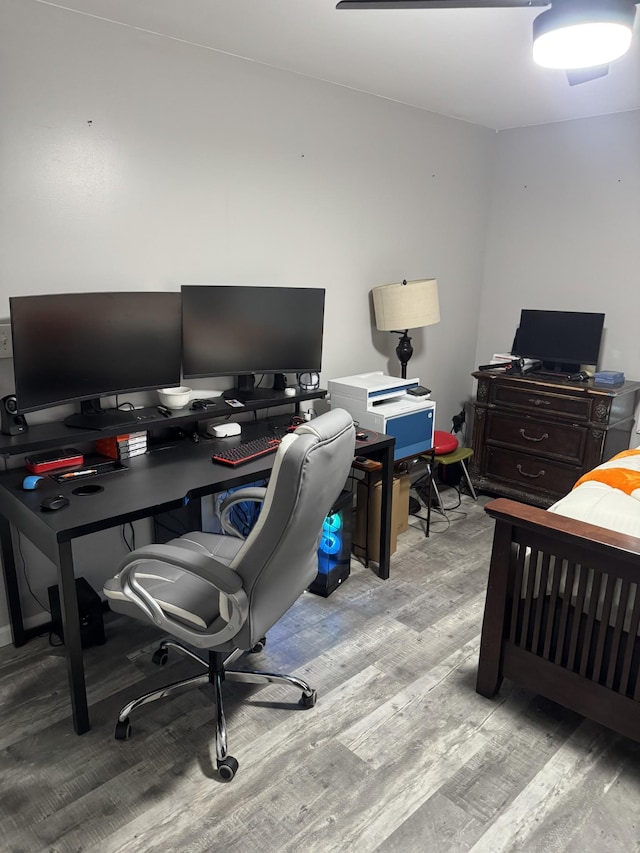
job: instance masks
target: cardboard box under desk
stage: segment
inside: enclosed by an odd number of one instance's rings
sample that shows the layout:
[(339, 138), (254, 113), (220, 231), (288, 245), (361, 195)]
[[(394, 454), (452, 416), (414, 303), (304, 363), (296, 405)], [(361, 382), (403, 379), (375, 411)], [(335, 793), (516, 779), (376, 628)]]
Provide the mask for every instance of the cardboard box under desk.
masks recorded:
[[(381, 508), (382, 500), (382, 483), (380, 475), (375, 474), (358, 481), (356, 492), (357, 502), (356, 508), (355, 527), (353, 538), (353, 552), (360, 557), (379, 562), (380, 550)], [(396, 553), (397, 545), (397, 536), (401, 521), (400, 478), (394, 475), (392, 491), (392, 513), (390, 537), (390, 554)], [(364, 544), (368, 542), (368, 547)]]
[(409, 529), (409, 507), (410, 489), (411, 481), (409, 473), (405, 472), (397, 472), (393, 475), (399, 479), (398, 497), (397, 502), (394, 494), (394, 505), (392, 509), (392, 517), (397, 519), (397, 534), (404, 532)]

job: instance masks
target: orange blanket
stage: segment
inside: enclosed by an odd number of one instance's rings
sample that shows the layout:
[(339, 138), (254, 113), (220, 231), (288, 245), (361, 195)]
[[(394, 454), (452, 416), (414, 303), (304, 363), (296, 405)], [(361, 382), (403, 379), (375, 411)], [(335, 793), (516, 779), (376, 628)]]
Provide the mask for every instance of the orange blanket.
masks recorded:
[(620, 452), (605, 463), (580, 477), (573, 487), (575, 489), (584, 482), (595, 481), (620, 490), (629, 495), (640, 498), (640, 470), (615, 464), (620, 460), (633, 456), (640, 457), (640, 448)]

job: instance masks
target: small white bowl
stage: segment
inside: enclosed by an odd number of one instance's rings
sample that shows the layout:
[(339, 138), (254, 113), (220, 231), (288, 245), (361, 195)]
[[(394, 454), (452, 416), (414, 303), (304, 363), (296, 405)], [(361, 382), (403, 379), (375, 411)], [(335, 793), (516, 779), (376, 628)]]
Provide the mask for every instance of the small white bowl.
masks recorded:
[(170, 409), (177, 409), (186, 407), (189, 404), (191, 395), (191, 388), (183, 386), (163, 389), (158, 390), (158, 394), (161, 404)]

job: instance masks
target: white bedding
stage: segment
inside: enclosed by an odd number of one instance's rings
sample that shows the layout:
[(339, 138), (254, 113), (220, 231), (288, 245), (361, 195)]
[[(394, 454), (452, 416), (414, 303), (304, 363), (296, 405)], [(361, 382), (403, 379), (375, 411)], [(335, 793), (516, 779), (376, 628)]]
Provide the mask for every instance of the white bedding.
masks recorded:
[(584, 483), (550, 507), (548, 511), (600, 526), (608, 529), (635, 536), (640, 537), (640, 501), (619, 490), (596, 481), (590, 481)]
[[(640, 538), (640, 489), (633, 490), (629, 493), (596, 480), (587, 480), (576, 487), (567, 495), (550, 507), (548, 511)], [(640, 453), (612, 459), (596, 468), (595, 472), (617, 468), (640, 474)], [(635, 597), (639, 594), (640, 562), (637, 570), (639, 582), (632, 587), (625, 614), (624, 630), (628, 630)], [(621, 582), (618, 578), (615, 586), (609, 624), (613, 626), (616, 620), (620, 598)], [(583, 612), (588, 612), (594, 572), (588, 569), (587, 590)], [(576, 604), (580, 574), (583, 570), (581, 566), (576, 572), (572, 593), (572, 603)], [(604, 602), (605, 592), (604, 584), (600, 592), (596, 616), (600, 620)], [(563, 564), (559, 591), (562, 597), (565, 587), (566, 568)], [(539, 587), (541, 566), (539, 561), (536, 570), (535, 589)], [(551, 593), (552, 579), (550, 574), (547, 586), (547, 594)], [(528, 558), (525, 567), (525, 584), (530, 567)]]
[[(598, 481), (592, 480), (583, 483), (550, 507), (548, 511), (600, 526), (609, 529), (635, 536), (640, 537), (640, 500), (635, 492), (631, 495)], [(614, 468), (623, 468), (640, 473), (640, 454), (607, 461), (594, 470), (604, 470)]]

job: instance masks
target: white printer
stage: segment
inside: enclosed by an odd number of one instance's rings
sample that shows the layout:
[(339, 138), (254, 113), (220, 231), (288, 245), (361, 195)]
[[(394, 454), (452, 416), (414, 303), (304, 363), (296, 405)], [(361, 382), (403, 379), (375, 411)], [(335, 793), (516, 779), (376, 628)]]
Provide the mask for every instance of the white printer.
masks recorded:
[(396, 440), (394, 452), (394, 460), (410, 457), (426, 451), (432, 447), (436, 404), (427, 395), (415, 396), (408, 393), (409, 389), (416, 389), (420, 387), (419, 379), (403, 379), (384, 375), (380, 370), (327, 381), (331, 408), (342, 408), (349, 412), (361, 429), (394, 436)]

